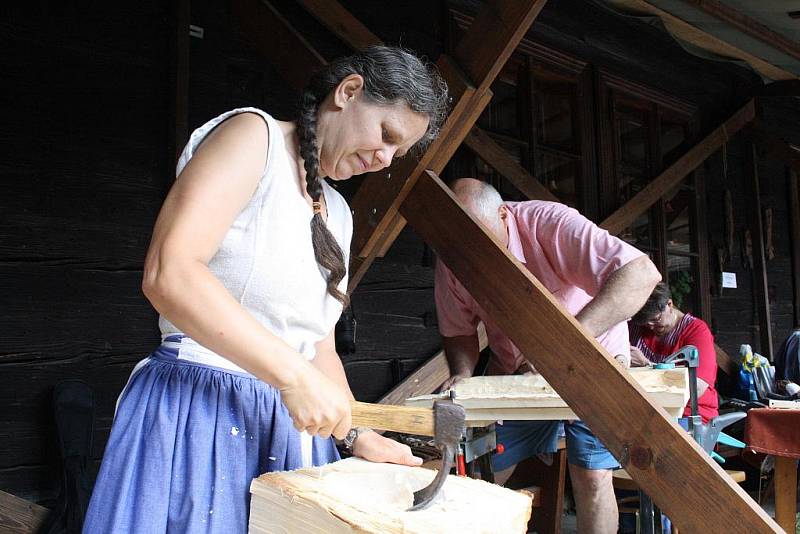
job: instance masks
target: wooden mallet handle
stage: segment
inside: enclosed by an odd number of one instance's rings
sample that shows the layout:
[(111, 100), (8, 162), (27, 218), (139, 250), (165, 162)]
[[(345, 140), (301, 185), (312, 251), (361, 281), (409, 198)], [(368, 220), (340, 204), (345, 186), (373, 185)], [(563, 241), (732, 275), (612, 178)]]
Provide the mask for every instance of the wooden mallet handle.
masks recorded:
[(435, 436), (434, 417), (433, 408), (417, 408), (398, 406), (365, 403), (351, 400), (352, 426), (357, 427), (365, 427), (396, 432), (429, 436)]

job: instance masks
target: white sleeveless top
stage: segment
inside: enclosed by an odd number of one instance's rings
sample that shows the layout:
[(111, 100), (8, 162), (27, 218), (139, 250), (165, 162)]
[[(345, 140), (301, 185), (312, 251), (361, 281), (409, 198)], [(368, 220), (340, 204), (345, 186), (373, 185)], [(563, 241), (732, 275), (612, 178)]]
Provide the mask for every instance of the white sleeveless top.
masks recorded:
[[(255, 192), (227, 232), (217, 252), (209, 262), (209, 268), (239, 303), (265, 327), (311, 361), (315, 355), (315, 345), (331, 331), (342, 312), (342, 305), (326, 292), (326, 280), (314, 257), (310, 226), (313, 212), (293, 178), (292, 167), (296, 164), (287, 154), (283, 133), (275, 119), (263, 111), (255, 108), (240, 108), (222, 114), (195, 130), (180, 157), (177, 166), (177, 175), (182, 171), (208, 133), (226, 119), (238, 113), (251, 112), (263, 117), (268, 127), (269, 143), (266, 167)], [(327, 226), (341, 246), (348, 266), (353, 222), (348, 205), (339, 193), (323, 181), (323, 191), (328, 213)], [(178, 344), (179, 357), (242, 372), (235, 364), (184, 336)], [(159, 320), (162, 339), (181, 332), (162, 315)], [(347, 279), (346, 275), (337, 287), (346, 292)]]

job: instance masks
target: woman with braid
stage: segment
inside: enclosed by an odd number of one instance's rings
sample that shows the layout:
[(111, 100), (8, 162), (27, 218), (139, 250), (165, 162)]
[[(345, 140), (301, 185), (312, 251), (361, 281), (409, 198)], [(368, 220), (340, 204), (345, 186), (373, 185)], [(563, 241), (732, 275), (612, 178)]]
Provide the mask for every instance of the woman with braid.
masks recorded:
[(247, 530), (250, 480), (265, 472), (320, 465), (339, 459), (332, 437), (345, 440), (354, 455), (373, 461), (418, 465), (421, 461), (407, 447), (372, 432), (351, 432), (349, 400), (353, 398), (334, 344), (333, 327), (346, 303), (347, 267), (353, 221), (347, 203), (324, 179), (345, 180), (357, 174), (376, 171), (434, 139), (445, 113), (448, 89), (436, 71), (405, 50), (381, 45), (333, 62), (315, 76), (303, 94), (300, 116), (296, 122), (279, 122), (260, 109), (246, 108), (226, 112), (194, 131), (178, 162), (176, 180), (159, 214), (145, 264), (143, 291), (161, 315), (162, 346), (137, 365), (119, 399), (115, 419), (84, 526), (84, 532), (243, 532)]

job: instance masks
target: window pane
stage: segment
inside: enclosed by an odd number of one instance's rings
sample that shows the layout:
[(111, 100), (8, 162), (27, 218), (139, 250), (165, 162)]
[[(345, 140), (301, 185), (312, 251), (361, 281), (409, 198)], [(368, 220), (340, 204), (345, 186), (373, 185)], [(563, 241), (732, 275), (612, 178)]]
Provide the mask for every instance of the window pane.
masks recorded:
[(650, 222), (651, 217), (649, 211), (641, 215), (634, 221), (633, 225), (625, 230), (620, 236), (624, 240), (640, 249), (646, 249), (654, 246), (653, 231), (653, 226)]
[(538, 143), (553, 147), (557, 147), (570, 150), (576, 146), (573, 129), (573, 112), (571, 94), (555, 94), (536, 91), (534, 95), (536, 109), (537, 131), (537, 139)]
[(648, 152), (647, 148), (648, 136), (647, 122), (643, 113), (636, 110), (621, 108), (617, 114), (617, 129), (619, 137), (620, 163), (633, 174), (643, 173), (648, 167)]
[(578, 160), (570, 157), (551, 153), (538, 148), (535, 152), (537, 178), (563, 203), (577, 208), (576, 182), (579, 174)]
[(683, 125), (666, 122), (662, 122), (661, 127), (661, 150), (664, 168), (668, 166), (678, 159), (685, 151), (684, 143), (685, 139), (685, 129)]

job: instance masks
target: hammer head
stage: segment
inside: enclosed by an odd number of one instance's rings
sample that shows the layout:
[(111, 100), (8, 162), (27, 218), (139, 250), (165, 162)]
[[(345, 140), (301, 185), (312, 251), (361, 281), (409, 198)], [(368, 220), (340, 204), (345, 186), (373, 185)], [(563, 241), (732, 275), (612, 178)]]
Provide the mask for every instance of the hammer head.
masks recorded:
[(441, 489), (453, 465), (456, 452), (458, 448), (458, 443), (466, 431), (465, 419), (466, 417), (464, 408), (450, 400), (439, 400), (434, 403), (434, 442), (442, 453), (442, 464), (432, 482), (426, 487), (414, 492), (414, 504), (408, 511), (421, 510), (428, 507)]

